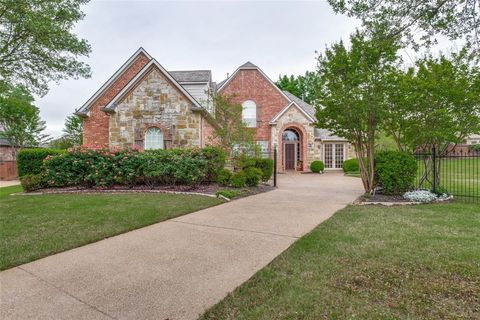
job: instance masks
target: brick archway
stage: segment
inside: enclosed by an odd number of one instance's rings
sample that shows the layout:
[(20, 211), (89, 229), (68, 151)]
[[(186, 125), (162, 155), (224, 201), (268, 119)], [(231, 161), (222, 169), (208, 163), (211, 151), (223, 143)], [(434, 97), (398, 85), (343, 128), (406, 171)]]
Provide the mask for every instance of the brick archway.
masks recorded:
[(288, 123), (282, 126), (278, 133), (278, 150), (277, 163), (279, 164), (279, 168), (281, 172), (285, 172), (284, 151), (283, 132), (284, 134), (285, 130), (292, 129), (299, 133), (299, 141), (300, 151), (302, 163), (300, 170), (305, 172), (307, 169), (307, 133), (303, 125), (297, 123), (291, 122), (293, 123)]

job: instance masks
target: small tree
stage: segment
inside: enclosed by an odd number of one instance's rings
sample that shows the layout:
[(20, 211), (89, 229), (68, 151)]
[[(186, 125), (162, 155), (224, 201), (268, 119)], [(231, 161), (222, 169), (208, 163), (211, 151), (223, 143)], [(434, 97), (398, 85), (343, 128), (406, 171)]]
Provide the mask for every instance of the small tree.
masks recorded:
[(15, 157), (16, 148), (35, 147), (48, 142), (48, 136), (41, 133), (45, 128), (45, 122), (40, 120), (39, 109), (33, 105), (34, 98), (22, 87), (13, 87), (3, 92), (0, 96), (0, 125), (2, 129), (0, 132), (0, 136), (8, 140), (13, 150)]
[(379, 124), (381, 123), (386, 102), (386, 92), (397, 64), (398, 58), (396, 54), (398, 47), (394, 40), (367, 39), (365, 35), (357, 31), (351, 38), (351, 49), (347, 49), (342, 42), (334, 44), (331, 48), (327, 48), (324, 54), (318, 57), (318, 70), (320, 77), (318, 92), (319, 97), (318, 101), (321, 106), (317, 108), (316, 114), (319, 127), (328, 129), (336, 135), (341, 136), (349, 140), (354, 146), (359, 162), (362, 181), (366, 192), (372, 192), (374, 185), (374, 162), (375, 140)]
[(83, 123), (81, 118), (76, 115), (71, 115), (66, 117), (65, 124), (65, 128), (63, 129), (64, 135), (63, 137), (67, 140), (71, 142), (72, 146), (81, 146), (83, 142)]
[(216, 125), (214, 131), (213, 138), (220, 148), (224, 150), (226, 155), (233, 156), (234, 152), (237, 151), (248, 152), (255, 148), (254, 147), (253, 139), (254, 131), (246, 126), (242, 119), (242, 106), (233, 102), (234, 96), (217, 95), (217, 96), (212, 97), (215, 109), (215, 114), (214, 121)]

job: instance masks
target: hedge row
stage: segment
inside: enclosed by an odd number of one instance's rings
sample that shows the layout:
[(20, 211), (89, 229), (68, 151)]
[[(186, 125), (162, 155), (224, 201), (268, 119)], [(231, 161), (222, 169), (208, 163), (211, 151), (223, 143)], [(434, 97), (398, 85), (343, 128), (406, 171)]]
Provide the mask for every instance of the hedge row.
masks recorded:
[(41, 174), (45, 187), (61, 187), (72, 186), (95, 187), (108, 187), (114, 185), (132, 186), (138, 184), (142, 184), (150, 186), (161, 185), (195, 185), (216, 180), (217, 172), (225, 165), (225, 157), (223, 152), (216, 148), (209, 147), (201, 149), (175, 149), (147, 151), (143, 153), (131, 149), (117, 151), (101, 150), (78, 149), (54, 156), (46, 156)]
[(27, 175), (38, 174), (42, 172), (42, 168), (44, 159), (49, 156), (57, 155), (61, 154), (65, 152), (65, 150), (51, 149), (23, 149), (18, 152), (16, 158), (18, 175), (21, 177)]

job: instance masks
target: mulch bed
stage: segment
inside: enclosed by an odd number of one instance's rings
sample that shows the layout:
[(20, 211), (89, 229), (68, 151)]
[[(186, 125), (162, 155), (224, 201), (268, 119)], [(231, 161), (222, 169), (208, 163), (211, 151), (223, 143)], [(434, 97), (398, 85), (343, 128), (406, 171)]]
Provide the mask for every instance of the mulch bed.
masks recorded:
[[(113, 186), (106, 188), (93, 187), (93, 188), (78, 187), (50, 188), (41, 189), (28, 193), (21, 193), (26, 195), (31, 194), (68, 194), (72, 193), (77, 194), (91, 194), (114, 193), (181, 193), (214, 196), (217, 190), (226, 189), (230, 189), (216, 184), (202, 184), (197, 186), (180, 185), (170, 186), (153, 186), (141, 185), (129, 187), (123, 186)], [(248, 187), (241, 189), (242, 193), (234, 199), (267, 192), (276, 188), (265, 184), (261, 184), (256, 187)]]
[(409, 201), (403, 198), (402, 195), (388, 195), (376, 193), (377, 194), (371, 195), (363, 195), (358, 198), (359, 201), (364, 202), (401, 202), (399, 203), (409, 202)]

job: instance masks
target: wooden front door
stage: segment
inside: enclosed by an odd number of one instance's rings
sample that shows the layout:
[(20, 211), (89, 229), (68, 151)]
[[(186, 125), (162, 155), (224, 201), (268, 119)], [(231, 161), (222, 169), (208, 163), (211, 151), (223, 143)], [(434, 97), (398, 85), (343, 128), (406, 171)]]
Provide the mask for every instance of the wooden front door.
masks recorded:
[(291, 143), (287, 143), (284, 145), (285, 149), (285, 169), (288, 170), (294, 170), (295, 168), (295, 144)]

